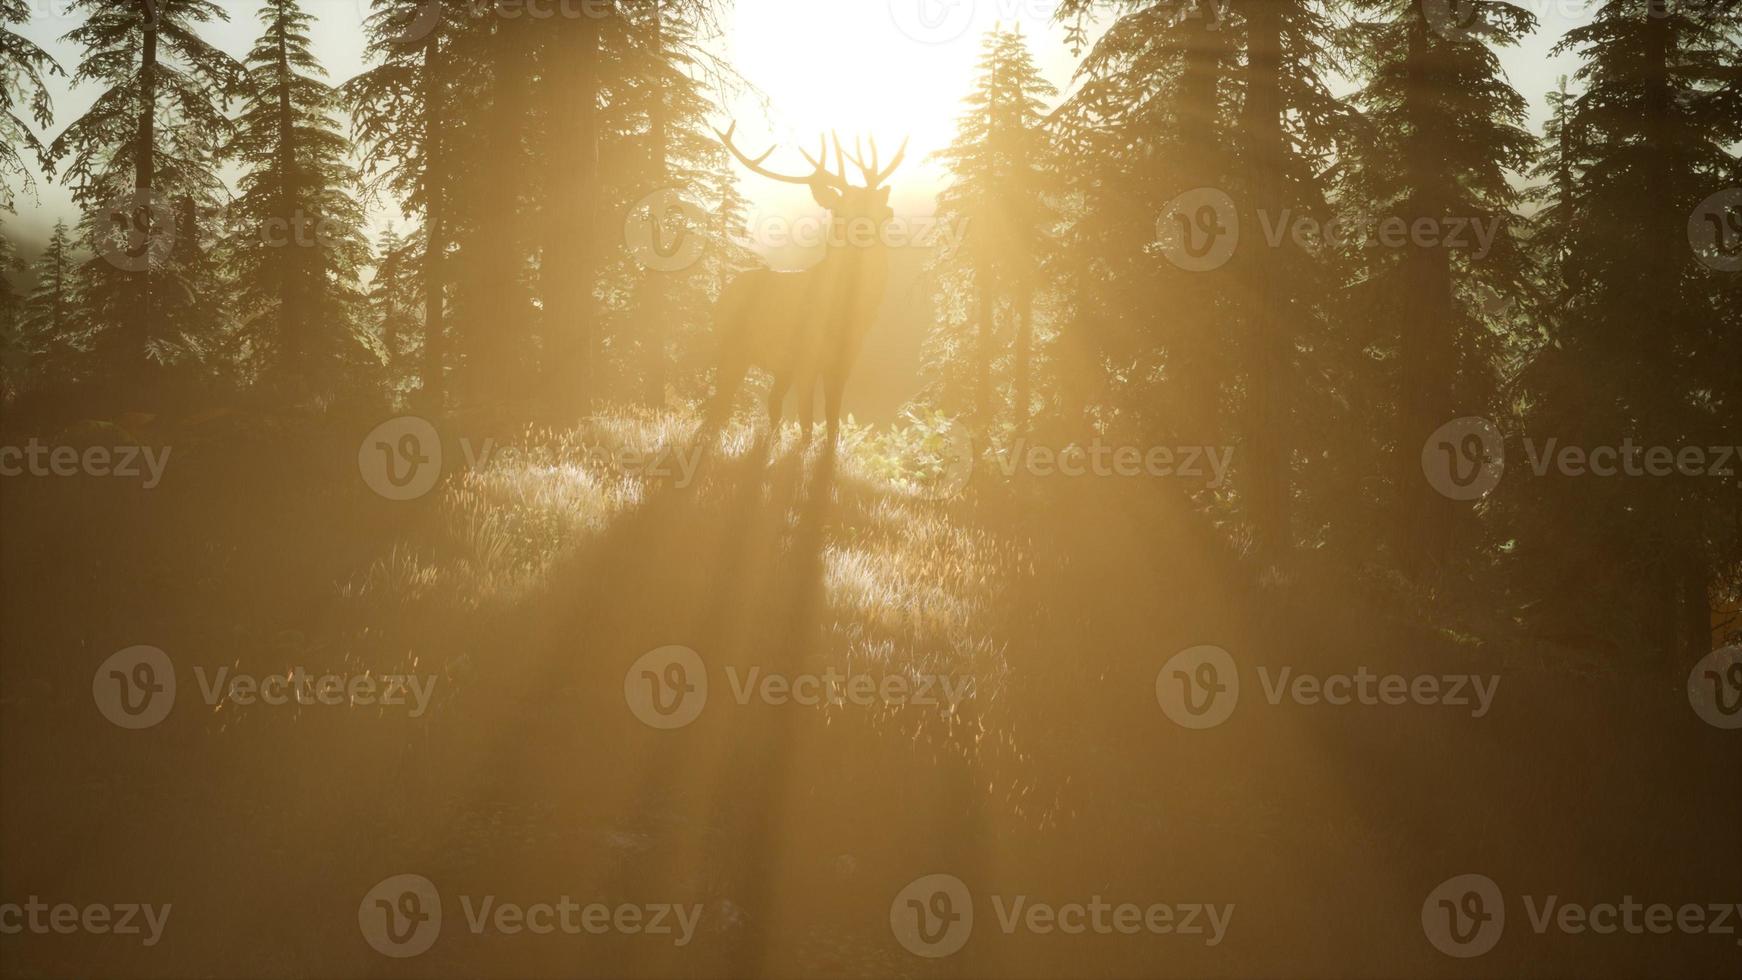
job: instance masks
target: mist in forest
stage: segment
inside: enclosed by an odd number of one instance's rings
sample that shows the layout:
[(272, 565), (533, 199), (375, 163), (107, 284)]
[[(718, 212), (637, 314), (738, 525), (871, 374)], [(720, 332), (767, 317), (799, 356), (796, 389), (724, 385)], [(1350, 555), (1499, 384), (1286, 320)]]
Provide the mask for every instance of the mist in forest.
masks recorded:
[(1742, 6), (1731, 0), (149, 0), (0, 0), (0, 977), (157, 978), (1736, 977), (1742, 945)]

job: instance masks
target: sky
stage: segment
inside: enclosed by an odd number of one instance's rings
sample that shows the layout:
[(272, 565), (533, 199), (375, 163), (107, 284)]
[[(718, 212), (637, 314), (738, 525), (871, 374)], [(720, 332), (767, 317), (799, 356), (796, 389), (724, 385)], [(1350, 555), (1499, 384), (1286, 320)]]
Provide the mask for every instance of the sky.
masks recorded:
[[(1062, 91), (1067, 89), (1077, 61), (1065, 44), (1063, 28), (1050, 23), (1056, 0), (736, 0), (713, 43), (767, 102), (743, 93), (728, 100), (740, 145), (755, 154), (777, 141), (784, 146), (768, 164), (798, 172), (804, 166), (795, 146), (814, 147), (819, 133), (834, 128), (850, 141), (854, 133), (877, 136), (886, 161), (905, 135), (912, 140), (905, 165), (892, 180), (897, 211), (912, 215), (929, 214), (944, 177), (938, 164), (926, 158), (951, 140), (962, 99), (972, 84), (982, 34), (997, 24), (1020, 24), (1045, 75)], [(1538, 32), (1500, 56), (1511, 83), (1531, 102), (1531, 126), (1539, 133), (1555, 78), (1576, 68), (1573, 56), (1550, 57), (1549, 51), (1566, 31), (1588, 19), (1591, 6), (1578, 0), (1514, 0), (1539, 16)], [(304, 0), (315, 21), (314, 50), (337, 83), (364, 69), (362, 22), (369, 0)], [(68, 190), (39, 180), (40, 206), (21, 198), (18, 217), (7, 224), (30, 252), (56, 218), (73, 214)], [(71, 72), (79, 52), (58, 39), (78, 23), (66, 10), (70, 0), (30, 0), (34, 15), (21, 32), (52, 52)], [(804, 189), (741, 174), (742, 188), (758, 212), (800, 216), (817, 210)], [(206, 26), (205, 37), (236, 56), (244, 54), (259, 31), (254, 0), (220, 0), (231, 20)], [(53, 134), (84, 110), (97, 93), (91, 88), (73, 89), (58, 80), (54, 86), (56, 121)], [(558, 10), (563, 0), (504, 0), (514, 9)], [(388, 201), (372, 222), (378, 227), (399, 216)]]

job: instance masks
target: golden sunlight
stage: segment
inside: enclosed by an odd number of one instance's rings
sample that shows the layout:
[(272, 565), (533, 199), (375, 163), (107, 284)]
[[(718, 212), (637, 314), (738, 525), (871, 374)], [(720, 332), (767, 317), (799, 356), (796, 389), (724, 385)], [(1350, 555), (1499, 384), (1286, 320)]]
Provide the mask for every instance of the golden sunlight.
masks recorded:
[(1742, 1), (1695, 0), (0, 0), (0, 978), (312, 980), (996, 980), (1736, 977), (1742, 874), (1742, 478)]

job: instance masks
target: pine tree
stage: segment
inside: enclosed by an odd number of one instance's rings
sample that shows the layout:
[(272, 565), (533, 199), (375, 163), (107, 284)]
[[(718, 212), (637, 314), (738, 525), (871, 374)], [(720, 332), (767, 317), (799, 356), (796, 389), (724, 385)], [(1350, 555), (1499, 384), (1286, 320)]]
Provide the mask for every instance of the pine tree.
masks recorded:
[[(1734, 99), (1742, 13), (1735, 4), (1648, 4), (1608, 0), (1590, 23), (1568, 32), (1557, 49), (1583, 55), (1567, 120), (1579, 136), (1565, 246), (1563, 315), (1552, 325), (1551, 344), (1535, 359), (1526, 380), (1535, 403), (1527, 425), (1539, 444), (1551, 436), (1566, 446), (1710, 447), (1732, 441), (1742, 393), (1733, 275), (1708, 269), (1689, 238), (1702, 201), (1737, 180), (1737, 163), (1728, 148), (1742, 137), (1742, 104)], [(1605, 632), (1675, 657), (1703, 654), (1710, 646), (1710, 604), (1715, 582), (1736, 578), (1738, 492), (1734, 479), (1681, 476), (1603, 480), (1564, 478), (1548, 483), (1520, 551), (1536, 581), (1551, 582), (1566, 595), (1605, 595)]]
[[(1234, 0), (1246, 47), (1236, 145), (1239, 162), (1238, 223), (1247, 234), (1256, 234), (1291, 215), (1327, 218), (1331, 150), (1348, 139), (1348, 107), (1329, 90), (1333, 33), (1322, 5), (1310, 0)], [(1240, 250), (1233, 260), (1244, 302), (1241, 337), (1244, 483), (1241, 494), (1259, 554), (1274, 557), (1289, 549), (1296, 538), (1293, 522), (1295, 451), (1302, 433), (1320, 429), (1303, 423), (1306, 372), (1301, 371), (1301, 343), (1322, 332), (1334, 285), (1324, 261), (1287, 236)]]
[(10, 238), (0, 223), (0, 401), (9, 401), (19, 391), (28, 375), (33, 350), (20, 324), (22, 316), (22, 304), (11, 278), (12, 274), (22, 270), (24, 266)]
[(309, 16), (296, 0), (269, 0), (258, 15), (264, 29), (246, 59), (252, 82), (227, 153), (246, 168), (230, 213), (235, 230), (228, 246), (237, 279), (237, 299), (244, 326), (268, 362), (267, 373), (295, 392), (329, 391), (356, 371), (365, 348), (357, 342), (358, 271), (368, 255), (361, 232), (362, 208), (348, 192), (357, 175), (344, 161), (349, 148), (333, 119), (341, 104), (336, 90), (321, 80), (325, 73), (309, 49)]
[[(543, 68), (533, 97), (543, 132), (537, 155), (549, 168), (542, 209), (538, 219), (540, 294), (543, 302), (544, 396), (554, 408), (578, 414), (597, 396), (602, 345), (601, 311), (595, 293), (605, 247), (606, 210), (601, 197), (600, 167), (603, 95), (608, 81), (605, 17), (583, 16), (556, 20), (551, 30), (541, 32)], [(603, 3), (591, 9), (615, 13), (616, 3)]]
[(1577, 209), (1577, 178), (1589, 164), (1583, 137), (1573, 119), (1574, 95), (1569, 91), (1567, 76), (1559, 76), (1556, 89), (1547, 94), (1549, 113), (1531, 177), (1540, 182), (1528, 192), (1527, 199), (1538, 207), (1532, 218), (1534, 244), (1550, 275), (1547, 288), (1558, 296), (1565, 286), (1564, 266), (1570, 241), (1574, 232)]
[(423, 292), (421, 281), (423, 262), (421, 241), (416, 235), (401, 235), (390, 226), (381, 235), (376, 262), (368, 293), (368, 323), (385, 355), (387, 389), (393, 399), (398, 402), (412, 392), (421, 346)]
[(603, 123), (611, 139), (603, 168), (613, 212), (620, 214), (656, 192), (673, 191), (709, 219), (706, 226), (687, 230), (707, 243), (696, 263), (677, 271), (655, 270), (633, 263), (621, 263), (630, 280), (622, 348), (634, 351), (635, 362), (624, 368), (641, 403), (663, 408), (673, 381), (686, 373), (671, 370), (681, 341), (711, 347), (703, 338), (712, 327), (710, 288), (722, 263), (744, 263), (743, 249), (720, 233), (731, 219), (718, 209), (743, 204), (733, 187), (727, 155), (707, 125), (713, 107), (700, 79), (730, 76), (730, 69), (704, 50), (697, 35), (713, 28), (711, 5), (680, 0), (639, 0), (622, 8), (624, 32), (614, 35), (623, 46), (621, 67)]
[(996, 427), (1004, 386), (995, 381), (995, 365), (1001, 361), (996, 325), (1001, 310), (1013, 327), (1008, 355), (1011, 425), (1018, 438), (1026, 437), (1033, 394), (1033, 299), (1040, 273), (1045, 234), (1052, 219), (1047, 197), (1053, 190), (1049, 138), (1044, 126), (1049, 102), (1058, 92), (1041, 74), (1020, 31), (993, 30), (984, 38), (976, 88), (968, 95), (954, 142), (937, 154), (951, 170), (952, 182), (940, 196), (938, 219), (965, 231), (964, 244), (956, 255), (941, 257), (933, 267), (944, 289), (973, 295), (975, 333), (972, 344), (974, 423), (981, 432)]
[(341, 87), (353, 121), (353, 134), (361, 146), (363, 171), (377, 186), (384, 185), (398, 196), (405, 214), (421, 216), (424, 266), (419, 277), (424, 289), (423, 359), (418, 403), (430, 411), (441, 411), (445, 404), (449, 361), (447, 319), (448, 258), (451, 247), (452, 146), (459, 110), (454, 94), (456, 67), (449, 56), (460, 26), (458, 7), (412, 0), (375, 0), (367, 25), (368, 53), (378, 64)]
[[(99, 257), (87, 263), (87, 303), (101, 332), (99, 349), (104, 371), (127, 395), (150, 397), (161, 378), (153, 367), (196, 357), (197, 326), (181, 315), (202, 305), (203, 283), (183, 273), (174, 259), (196, 243), (162, 248), (176, 233), (203, 231), (197, 215), (214, 210), (221, 183), (215, 173), (213, 150), (230, 126), (224, 112), (228, 99), (240, 93), (246, 78), (236, 61), (198, 36), (197, 25), (228, 16), (212, 0), (74, 0), (71, 10), (85, 12), (86, 20), (65, 36), (84, 50), (73, 82), (103, 87), (91, 107), (55, 140), (49, 152), (58, 161), (67, 161), (63, 174), (85, 214), (82, 230)], [(111, 261), (117, 239), (131, 234), (135, 264)]]
[(1072, 322), (1059, 341), (1062, 376), (1072, 389), (1075, 413), (1104, 375), (1108, 398), (1147, 435), (1207, 445), (1227, 442), (1221, 414), (1233, 381), (1235, 351), (1227, 340), (1227, 325), (1237, 316), (1231, 269), (1180, 268), (1157, 251), (1157, 217), (1180, 195), (1233, 191), (1235, 80), (1240, 38), (1226, 1), (1204, 0), (1137, 0), (1114, 3), (1067, 0), (1060, 13), (1073, 19), (1073, 43), (1086, 41), (1085, 17), (1103, 5), (1121, 12), (1088, 52), (1077, 72), (1079, 87), (1057, 112), (1060, 139), (1070, 162), (1061, 168), (1071, 181), (1071, 202), (1057, 264)]
[(34, 386), (75, 380), (80, 355), (88, 342), (81, 298), (74, 239), (65, 221), (57, 221), (48, 243), (34, 265), (35, 284), (25, 302), (20, 323), (20, 334), (31, 357), (28, 373)]
[[(532, 93), (540, 34), (547, 26), (525, 18), (481, 17), (464, 22), (446, 58), (452, 66), (458, 98), (482, 122), (454, 134), (447, 153), (451, 166), (449, 224), (454, 245), (451, 320), (455, 399), (474, 403), (523, 395), (535, 380), (537, 312), (532, 300), (531, 203), (542, 187), (533, 153)], [(502, 174), (525, 174), (529, 179), (502, 180)]]
[(10, 26), (24, 23), (31, 16), (28, 0), (0, 0), (0, 211), (13, 212), (15, 208), (14, 179), (28, 193), (34, 190), (33, 176), (20, 151), (31, 151), (46, 170), (52, 165), (46, 149), (29, 124), (47, 128), (53, 121), (52, 104), (45, 77), (64, 76), (63, 68), (37, 44), (11, 30)]
[[(1480, 31), (1453, 30), (1433, 22), (1423, 0), (1359, 0), (1357, 8), (1366, 19), (1355, 25), (1357, 62), (1367, 82), (1355, 98), (1367, 125), (1353, 147), (1343, 203), (1371, 301), (1367, 311), (1377, 319), (1368, 341), (1389, 355), (1377, 363), (1396, 370), (1376, 387), (1390, 391), (1395, 515), (1394, 546), (1405, 568), (1419, 572), (1448, 562), (1455, 531), (1473, 521), (1470, 507), (1442, 496), (1421, 476), (1421, 442), (1456, 417), (1491, 416), (1499, 345), (1482, 300), (1489, 295), (1519, 299), (1529, 287), (1532, 272), (1514, 211), (1522, 198), (1507, 175), (1525, 173), (1534, 155), (1535, 140), (1523, 127), (1526, 101), (1507, 84), (1492, 45), (1511, 45), (1535, 27), (1535, 16), (1504, 1), (1481, 0), (1469, 11)], [(1380, 226), (1362, 221), (1435, 229), (1430, 240), (1411, 236), (1401, 248), (1386, 247)], [(1493, 229), (1487, 246), (1474, 230)]]

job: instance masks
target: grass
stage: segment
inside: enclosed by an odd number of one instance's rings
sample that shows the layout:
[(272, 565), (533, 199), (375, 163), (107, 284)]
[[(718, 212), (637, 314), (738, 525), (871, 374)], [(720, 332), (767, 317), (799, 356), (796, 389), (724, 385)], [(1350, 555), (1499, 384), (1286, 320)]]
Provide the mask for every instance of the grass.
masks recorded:
[[(175, 902), (177, 930), (153, 951), (98, 937), (28, 937), (7, 947), (6, 973), (30, 976), (1258, 976), (1309, 973), (1453, 976), (1460, 966), (1425, 946), (1417, 919), (1421, 896), (1451, 873), (1485, 869), (1510, 890), (1719, 901), (1742, 861), (1729, 830), (1742, 789), (1713, 778), (1733, 748), (1691, 718), (1671, 670), (1585, 668), (1589, 658), (1483, 629), (1440, 632), (1333, 568), (1262, 569), (1187, 501), (1142, 481), (1006, 480), (981, 467), (962, 495), (933, 500), (939, 440), (851, 426), (836, 457), (786, 431), (770, 447), (742, 424), (703, 448), (692, 480), (620, 463), (695, 453), (688, 416), (621, 412), (574, 427), (445, 433), (491, 451), (414, 502), (376, 498), (356, 475), (356, 443), (375, 421), (252, 427), (183, 440), (158, 491), (98, 481), (4, 483), (4, 653), (0, 666), (5, 892)], [(1207, 733), (1178, 729), (1156, 707), (1156, 670), (1173, 652), (1204, 642), (1229, 648), (1244, 665), (1502, 674), (1495, 713), (1479, 721), (1445, 710), (1266, 706), (1253, 679), (1230, 723)], [(458, 894), (537, 900), (698, 902), (703, 931), (685, 950), (640, 937), (471, 936), (458, 911)], [(1216, 948), (1168, 937), (1000, 935), (987, 894), (1057, 900), (1236, 902), (1230, 940)], [(290, 669), (434, 678), (431, 708), (203, 705), (187, 667), (269, 673)], [(1579, 942), (1520, 931), (1482, 964), (1498, 972), (1704, 973), (1715, 947), (1698, 939)], [(972, 694), (956, 706), (737, 703), (729, 677), (835, 671), (907, 678), (946, 674)], [(410, 870), (436, 880), (451, 907), (437, 952), (402, 962), (379, 957), (360, 940), (355, 906), (374, 882)], [(889, 933), (890, 898), (914, 877), (943, 870), (972, 883), (981, 918), (970, 946), (948, 961), (910, 957)], [(106, 655), (136, 642), (170, 651), (184, 688), (168, 721), (144, 733), (114, 729), (91, 707), (91, 672)], [(709, 702), (693, 725), (662, 732), (637, 722), (624, 701), (625, 670), (644, 652), (673, 643), (696, 649), (709, 668)]]

